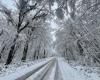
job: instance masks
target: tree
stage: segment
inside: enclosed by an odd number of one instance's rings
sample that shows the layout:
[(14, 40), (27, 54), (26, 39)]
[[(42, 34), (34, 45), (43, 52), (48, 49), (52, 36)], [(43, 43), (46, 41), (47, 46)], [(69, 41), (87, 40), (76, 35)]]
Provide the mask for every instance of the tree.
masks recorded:
[[(18, 12), (17, 16), (18, 14), (18, 19), (16, 22), (15, 19), (13, 17), (11, 10), (10, 10), (2, 4), (0, 4), (1, 8), (1, 10), (0, 10), (5, 16), (9, 24), (10, 22), (16, 29), (16, 33), (15, 37), (13, 41), (13, 43), (10, 49), (6, 63), (6, 65), (10, 64), (14, 56), (15, 52), (15, 48), (16, 42), (18, 38), (20, 33), (25, 29), (28, 27), (29, 27), (29, 26), (31, 22), (32, 21), (36, 20), (42, 17), (44, 17), (48, 14), (43, 11), (43, 10), (47, 2), (46, 1), (42, 1), (41, 6), (41, 8), (38, 8), (39, 6), (37, 2), (36, 2), (32, 4), (29, 3), (32, 3), (31, 0), (19, 0), (17, 1), (16, 2)], [(35, 15), (31, 16), (31, 19), (27, 20), (26, 19), (30, 13), (31, 11), (35, 11), (36, 12)], [(26, 46), (27, 48), (27, 45)]]
[[(100, 50), (99, 48), (100, 44), (99, 43), (100, 39), (98, 34), (100, 29), (99, 25), (100, 21), (100, 13), (99, 15), (100, 11), (99, 9), (100, 3), (100, 1), (98, 0), (87, 0), (89, 1), (85, 0), (63, 0), (62, 3), (58, 3), (60, 7), (64, 10), (62, 11), (66, 11), (67, 14), (64, 14), (67, 16), (66, 21), (62, 20), (62, 24), (66, 24), (60, 27), (64, 28), (60, 30), (57, 33), (58, 41), (60, 41), (56, 43), (61, 43), (59, 44), (65, 48), (60, 50), (64, 50), (62, 52), (66, 51), (66, 47), (68, 47), (63, 45), (67, 44), (65, 45), (69, 44), (68, 40), (70, 40), (70, 43), (73, 43), (69, 45), (73, 45), (77, 47), (71, 50), (75, 51), (74, 54), (78, 53), (77, 54), (77, 56), (82, 57), (78, 55), (80, 54), (83, 55), (83, 60), (81, 60), (83, 64), (84, 63), (87, 64), (86, 60), (89, 59), (91, 62), (91, 57), (93, 61), (92, 62), (93, 64), (94, 58), (99, 64), (99, 60), (100, 60), (96, 55), (98, 55)], [(60, 5), (63, 4), (63, 6)], [(66, 41), (63, 40), (65, 39)], [(58, 47), (60, 47), (59, 45)], [(83, 62), (84, 61), (86, 62)]]

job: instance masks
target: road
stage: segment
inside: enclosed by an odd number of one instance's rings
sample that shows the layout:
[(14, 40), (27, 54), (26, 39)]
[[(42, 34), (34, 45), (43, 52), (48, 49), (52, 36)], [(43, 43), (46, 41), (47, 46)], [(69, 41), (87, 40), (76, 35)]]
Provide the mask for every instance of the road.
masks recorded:
[(18, 71), (18, 73), (11, 75), (10, 75), (6, 77), (0, 78), (0, 80), (91, 80), (89, 79), (85, 76), (85, 75), (73, 68), (68, 64), (64, 58), (56, 57), (54, 57), (50, 59), (45, 61), (40, 62), (34, 65), (33, 65), (27, 69), (22, 69), (22, 71)]
[[(88, 78), (83, 74), (72, 68), (64, 59), (65, 58), (53, 58), (44, 65), (40, 68), (34, 73), (25, 79), (26, 80), (88, 80), (90, 79), (86, 79)], [(17, 80), (24, 80), (21, 76), (20, 79), (18, 78)]]

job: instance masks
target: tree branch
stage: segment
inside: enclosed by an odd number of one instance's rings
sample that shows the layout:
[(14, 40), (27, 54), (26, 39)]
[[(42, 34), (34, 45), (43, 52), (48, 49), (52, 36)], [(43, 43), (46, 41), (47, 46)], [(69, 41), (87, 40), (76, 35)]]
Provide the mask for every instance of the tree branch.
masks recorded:
[(32, 19), (32, 22), (36, 17), (42, 10), (46, 4), (47, 2), (40, 8), (40, 9), (34, 16)]
[(14, 25), (15, 27), (16, 24), (13, 18), (12, 17), (11, 12), (8, 8), (1, 4), (0, 5), (2, 9), (1, 8), (0, 12), (5, 14), (7, 19), (8, 23), (11, 22), (13, 26)]
[(18, 30), (18, 34), (19, 33), (23, 30), (29, 25), (29, 21), (27, 21), (25, 25), (25, 26)]

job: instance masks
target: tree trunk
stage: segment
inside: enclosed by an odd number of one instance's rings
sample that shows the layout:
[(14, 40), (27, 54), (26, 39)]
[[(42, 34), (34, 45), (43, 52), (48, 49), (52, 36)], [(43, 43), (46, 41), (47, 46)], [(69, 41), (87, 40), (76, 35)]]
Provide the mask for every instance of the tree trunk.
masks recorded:
[(46, 57), (46, 53), (44, 49), (44, 53), (43, 58), (45, 58)]
[(6, 45), (4, 45), (0, 53), (0, 60), (5, 49)]
[(15, 53), (15, 48), (16, 42), (18, 38), (18, 34), (17, 34), (13, 42), (13, 44), (10, 49), (6, 63), (6, 65), (9, 65), (11, 63)]
[(22, 59), (20, 60), (25, 61), (26, 60), (28, 49), (28, 41), (27, 41), (24, 48), (23, 55)]
[(37, 51), (37, 59), (39, 59), (39, 48)]
[(83, 56), (85, 54), (83, 53), (84, 51), (80, 43), (80, 39), (79, 41), (78, 39), (77, 44), (79, 51), (80, 55)]
[(33, 58), (34, 58), (35, 61), (36, 53), (37, 51), (35, 50)]

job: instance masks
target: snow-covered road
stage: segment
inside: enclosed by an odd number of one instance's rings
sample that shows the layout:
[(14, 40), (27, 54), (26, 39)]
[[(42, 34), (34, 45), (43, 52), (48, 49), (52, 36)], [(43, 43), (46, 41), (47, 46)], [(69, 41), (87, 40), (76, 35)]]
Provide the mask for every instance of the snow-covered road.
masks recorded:
[(73, 68), (66, 62), (64, 58), (60, 58), (54, 57), (55, 58), (47, 59), (45, 60), (47, 61), (43, 61), (33, 65), (27, 68), (23, 69), (21, 69), (13, 74), (7, 75), (9, 76), (0, 77), (0, 80), (93, 80), (95, 79), (91, 79), (89, 78), (81, 72)]

